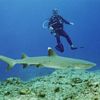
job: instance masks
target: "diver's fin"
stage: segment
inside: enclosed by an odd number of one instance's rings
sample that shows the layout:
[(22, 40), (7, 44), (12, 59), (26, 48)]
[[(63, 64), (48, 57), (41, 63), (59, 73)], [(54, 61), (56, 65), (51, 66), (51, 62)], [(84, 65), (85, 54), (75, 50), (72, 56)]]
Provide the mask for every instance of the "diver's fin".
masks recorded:
[(55, 49), (63, 53), (64, 51), (64, 49), (63, 44), (59, 44), (58, 46), (57, 44), (55, 48), (57, 48)]
[(21, 57), (21, 59), (24, 59), (28, 57), (24, 52)]
[(16, 63), (16, 61), (15, 60), (4, 56), (0, 56), (0, 60), (6, 62), (8, 64), (7, 69), (7, 71), (13, 68)]
[(48, 56), (57, 56), (57, 54), (53, 51), (51, 47), (48, 47)]
[(84, 48), (84, 46), (80, 46), (79, 48)]

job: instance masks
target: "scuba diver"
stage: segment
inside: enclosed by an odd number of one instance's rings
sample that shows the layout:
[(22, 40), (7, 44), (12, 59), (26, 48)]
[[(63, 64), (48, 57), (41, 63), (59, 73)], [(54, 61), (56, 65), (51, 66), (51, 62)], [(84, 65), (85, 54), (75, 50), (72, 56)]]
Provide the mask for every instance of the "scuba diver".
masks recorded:
[(74, 50), (78, 48), (74, 46), (71, 39), (67, 33), (63, 30), (63, 26), (65, 26), (62, 24), (66, 23), (64, 24), (74, 25), (74, 23), (70, 22), (67, 21), (58, 14), (58, 10), (56, 9), (54, 9), (52, 10), (53, 14), (49, 20), (48, 23), (48, 29), (50, 30), (51, 34), (53, 34), (56, 38), (57, 44), (55, 48), (59, 51), (62, 52), (64, 52), (64, 47), (62, 43), (61, 44), (60, 36), (64, 36), (62, 37), (66, 38), (67, 41), (70, 46), (71, 50)]

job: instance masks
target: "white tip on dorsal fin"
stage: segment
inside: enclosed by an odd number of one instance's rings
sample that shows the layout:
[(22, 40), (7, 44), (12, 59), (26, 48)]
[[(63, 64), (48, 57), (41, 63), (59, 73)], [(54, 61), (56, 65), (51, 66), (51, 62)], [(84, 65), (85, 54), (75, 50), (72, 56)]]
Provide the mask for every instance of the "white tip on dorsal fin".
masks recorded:
[(48, 47), (48, 56), (56, 56), (57, 54), (53, 51), (51, 47)]

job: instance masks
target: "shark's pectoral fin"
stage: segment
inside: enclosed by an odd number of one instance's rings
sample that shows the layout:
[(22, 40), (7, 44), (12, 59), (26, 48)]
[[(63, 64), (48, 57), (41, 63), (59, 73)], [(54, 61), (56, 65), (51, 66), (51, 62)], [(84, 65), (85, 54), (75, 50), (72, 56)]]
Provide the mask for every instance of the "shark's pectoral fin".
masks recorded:
[(51, 47), (48, 47), (48, 56), (57, 56), (57, 54), (53, 51)]
[(22, 64), (23, 68), (26, 68), (28, 65), (29, 64)]
[(37, 64), (32, 64), (29, 66), (36, 66), (38, 68), (43, 66), (43, 65), (39, 63)]
[(33, 64), (38, 68), (43, 66), (44, 65), (40, 64)]

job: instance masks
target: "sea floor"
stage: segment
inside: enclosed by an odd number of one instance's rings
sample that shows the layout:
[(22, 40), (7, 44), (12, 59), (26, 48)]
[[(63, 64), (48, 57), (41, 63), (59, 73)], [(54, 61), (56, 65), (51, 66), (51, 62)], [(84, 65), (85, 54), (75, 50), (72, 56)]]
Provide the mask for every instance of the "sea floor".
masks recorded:
[(70, 69), (68, 70), (57, 70), (50, 75), (46, 76), (39, 77), (29, 81), (25, 82), (22, 81), (18, 78), (13, 77), (9, 78), (2, 82), (0, 82), (0, 100), (100, 100), (100, 71), (91, 72), (82, 70), (74, 70)]

